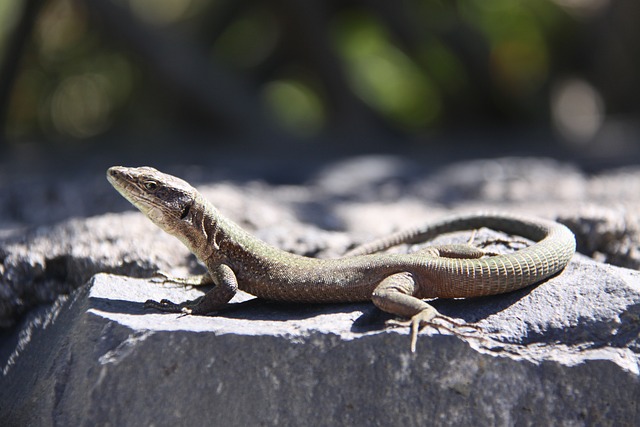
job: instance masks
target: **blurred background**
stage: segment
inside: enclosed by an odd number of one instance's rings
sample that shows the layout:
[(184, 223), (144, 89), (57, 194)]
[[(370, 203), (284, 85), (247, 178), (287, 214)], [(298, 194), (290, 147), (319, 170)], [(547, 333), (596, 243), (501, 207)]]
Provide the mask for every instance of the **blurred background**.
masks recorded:
[(382, 0), (336, 1), (308, 0), (0, 0), (0, 118), (3, 124), (0, 145), (5, 167), (39, 164), (46, 168), (57, 155), (88, 165), (93, 157), (105, 163), (167, 158), (174, 161), (206, 163), (208, 158), (233, 159), (238, 164), (274, 162), (278, 170), (304, 168), (305, 161), (367, 153), (400, 153), (436, 163), (462, 157), (488, 157), (504, 155), (537, 155), (568, 159), (592, 169), (636, 163), (640, 156), (640, 3), (636, 0), (410, 0), (393, 2)]

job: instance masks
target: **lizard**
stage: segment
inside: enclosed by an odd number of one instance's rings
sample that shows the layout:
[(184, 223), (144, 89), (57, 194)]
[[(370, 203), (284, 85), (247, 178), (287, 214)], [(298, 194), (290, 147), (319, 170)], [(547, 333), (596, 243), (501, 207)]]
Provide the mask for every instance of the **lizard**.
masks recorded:
[[(150, 167), (134, 168), (115, 166), (108, 169), (106, 177), (116, 190), (160, 228), (178, 238), (208, 268), (205, 274), (179, 279), (164, 275), (165, 281), (193, 285), (213, 285), (212, 289), (199, 298), (180, 303), (148, 300), (144, 306), (166, 312), (196, 315), (209, 315), (223, 309), (239, 289), (263, 299), (299, 303), (326, 303), (370, 301), (381, 310), (408, 320), (388, 323), (411, 327), (411, 351), (415, 352), (418, 332), (427, 326), (442, 328), (464, 336), (458, 327), (474, 327), (441, 314), (424, 299), (438, 298), (467, 298), (511, 292), (543, 281), (563, 270), (575, 252), (575, 237), (567, 227), (554, 221), (507, 214), (489, 213), (458, 215), (391, 235), (356, 248), (340, 258), (326, 259), (308, 257), (281, 250), (260, 240), (223, 215), (193, 187), (183, 180)], [(531, 245), (507, 254), (490, 254), (470, 244), (435, 245), (413, 253), (395, 254), (380, 251), (402, 243), (425, 242), (443, 233), (477, 229), (487, 227), (536, 241)]]

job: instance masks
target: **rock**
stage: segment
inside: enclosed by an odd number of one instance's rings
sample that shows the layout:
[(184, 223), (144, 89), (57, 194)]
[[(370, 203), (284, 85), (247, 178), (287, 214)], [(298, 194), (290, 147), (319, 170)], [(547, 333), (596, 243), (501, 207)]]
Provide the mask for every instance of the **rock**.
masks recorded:
[(476, 322), (485, 332), (465, 338), (429, 330), (420, 334), (417, 354), (410, 354), (407, 329), (386, 329), (383, 321), (388, 318), (370, 304), (294, 305), (258, 302), (245, 294), (236, 299), (234, 306), (217, 317), (167, 315), (142, 308), (146, 298), (181, 300), (196, 297), (200, 291), (155, 283), (147, 280), (100, 273), (69, 297), (60, 297), (52, 307), (31, 312), (17, 334), (4, 341), (0, 415), (7, 425), (173, 425), (214, 424), (229, 425), (363, 424), (370, 425), (504, 425), (535, 424), (597, 424), (615, 419), (620, 426), (638, 423), (634, 402), (640, 398), (637, 345), (640, 307), (640, 273), (601, 264), (578, 255), (563, 273), (538, 286), (506, 295), (470, 300), (438, 301), (438, 309), (448, 315)]
[[(89, 203), (78, 211), (95, 215), (88, 218), (66, 218), (62, 206), (75, 207), (75, 194), (109, 195), (105, 188), (92, 192), (93, 180), (50, 187), (63, 188), (65, 197), (44, 198), (28, 208), (30, 197), (0, 196), (0, 205), (18, 213), (0, 220), (0, 326), (5, 327), (0, 344), (0, 418), (8, 425), (40, 425), (301, 424), (433, 425), (594, 424), (639, 424), (634, 403), (640, 398), (638, 348), (640, 284), (638, 272), (610, 264), (637, 268), (640, 263), (640, 192), (640, 169), (626, 169), (588, 176), (572, 166), (544, 159), (501, 159), (458, 163), (420, 176), (417, 165), (397, 158), (378, 157), (343, 162), (319, 172), (307, 185), (270, 185), (262, 182), (206, 184), (198, 187), (222, 212), (270, 244), (300, 254), (322, 257), (340, 256), (348, 247), (386, 233), (455, 212), (482, 210), (507, 211), (553, 218), (565, 223), (575, 232), (580, 250), (565, 271), (542, 284), (505, 295), (467, 300), (436, 300), (432, 304), (444, 314), (480, 325), (483, 333), (462, 337), (429, 329), (420, 334), (417, 354), (410, 354), (407, 330), (385, 328), (386, 315), (369, 304), (291, 305), (260, 302), (243, 293), (232, 308), (215, 317), (180, 316), (143, 309), (146, 298), (180, 301), (199, 295), (199, 290), (162, 285), (148, 279), (159, 269), (178, 275), (203, 271), (193, 256), (174, 238), (161, 231), (138, 212), (108, 213), (112, 202), (104, 202), (103, 212)], [(58, 223), (39, 223), (48, 204), (53, 202)], [(469, 232), (439, 237), (439, 243), (468, 241)], [(482, 229), (475, 238), (481, 240), (508, 236)], [(36, 188), (23, 194), (41, 194)]]
[[(176, 239), (164, 233), (139, 214), (128, 213), (119, 215), (109, 214), (99, 217), (69, 220), (53, 227), (43, 226), (32, 229), (25, 234), (17, 233), (0, 243), (0, 258), (2, 262), (0, 270), (0, 326), (9, 327), (20, 314), (36, 305), (52, 302), (59, 294), (67, 294), (90, 279), (96, 272), (111, 272), (130, 275), (134, 277), (149, 277), (160, 268), (174, 266), (187, 266), (189, 251), (178, 244)], [(153, 247), (153, 251), (146, 250)]]

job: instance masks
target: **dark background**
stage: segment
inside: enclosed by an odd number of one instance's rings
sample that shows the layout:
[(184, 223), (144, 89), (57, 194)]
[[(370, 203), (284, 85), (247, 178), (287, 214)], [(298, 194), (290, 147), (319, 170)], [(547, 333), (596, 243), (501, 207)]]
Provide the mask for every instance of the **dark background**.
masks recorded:
[(462, 0), (458, 1), (184, 0), (29, 0), (0, 2), (0, 116), (3, 124), (1, 146), (4, 185), (18, 174), (49, 176), (92, 171), (101, 176), (109, 164), (196, 165), (214, 168), (224, 177), (249, 176), (274, 182), (302, 182), (316, 166), (346, 156), (373, 153), (393, 153), (414, 159), (426, 168), (464, 158), (516, 155), (550, 156), (576, 164), (588, 171), (636, 163), (640, 157), (638, 123), (640, 108), (640, 3), (636, 0)]

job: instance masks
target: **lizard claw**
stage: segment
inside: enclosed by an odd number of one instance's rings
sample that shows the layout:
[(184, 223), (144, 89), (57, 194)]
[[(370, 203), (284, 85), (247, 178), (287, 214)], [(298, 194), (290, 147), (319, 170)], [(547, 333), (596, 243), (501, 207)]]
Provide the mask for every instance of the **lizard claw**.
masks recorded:
[(181, 314), (177, 317), (180, 318), (193, 314), (193, 310), (192, 309), (187, 307), (183, 307), (181, 310)]
[(154, 271), (154, 275), (150, 280), (155, 283), (165, 284), (169, 284), (178, 285), (190, 289), (194, 286), (199, 279), (194, 279), (187, 277), (175, 277), (163, 271), (159, 270), (155, 272)]
[(189, 282), (188, 278), (175, 277), (163, 271), (159, 270), (153, 273), (155, 274), (149, 280), (154, 283), (158, 283), (163, 285), (167, 284), (176, 286), (184, 287), (188, 289), (193, 288)]
[(160, 270), (157, 270), (151, 280), (152, 282), (164, 284), (168, 283), (182, 286), (190, 289), (194, 287), (201, 286), (213, 285), (214, 283), (209, 273), (183, 277), (176, 277), (169, 274)]
[(159, 283), (163, 284), (167, 282), (170, 282), (172, 278), (169, 274), (164, 272), (160, 270), (153, 272), (153, 275), (150, 280), (155, 283)]

